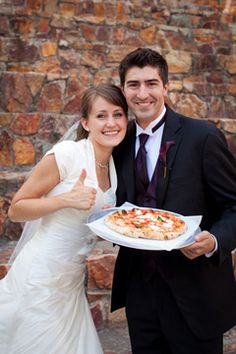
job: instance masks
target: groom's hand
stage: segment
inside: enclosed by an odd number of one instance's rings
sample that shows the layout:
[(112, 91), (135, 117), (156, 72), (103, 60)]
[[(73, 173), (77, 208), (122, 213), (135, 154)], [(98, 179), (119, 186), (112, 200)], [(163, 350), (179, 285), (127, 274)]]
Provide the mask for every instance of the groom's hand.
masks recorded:
[(215, 239), (213, 235), (207, 231), (202, 231), (202, 232), (195, 236), (195, 241), (196, 242), (191, 245), (181, 248), (180, 250), (187, 258), (191, 259), (213, 252), (215, 248), (216, 244), (216, 243)]

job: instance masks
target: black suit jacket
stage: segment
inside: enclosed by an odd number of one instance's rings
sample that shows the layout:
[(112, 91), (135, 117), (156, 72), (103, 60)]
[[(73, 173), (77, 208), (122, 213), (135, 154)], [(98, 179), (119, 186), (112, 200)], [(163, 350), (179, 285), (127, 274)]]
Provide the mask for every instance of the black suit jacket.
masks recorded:
[[(210, 338), (224, 332), (236, 324), (236, 285), (233, 272), (231, 252), (236, 246), (236, 161), (229, 151), (223, 134), (212, 124), (200, 120), (188, 118), (174, 112), (167, 107), (166, 120), (163, 135), (162, 144), (167, 141), (175, 141), (167, 153), (167, 175), (164, 176), (163, 170), (159, 169), (157, 191), (157, 207), (185, 215), (202, 215), (201, 229), (210, 231), (218, 240), (218, 251), (209, 259), (205, 255), (189, 261), (179, 250), (170, 251), (156, 251), (156, 261), (159, 272), (168, 284), (183, 315), (195, 334), (202, 339)], [(126, 137), (122, 144), (114, 151), (114, 155), (118, 177), (117, 204), (120, 205), (126, 201), (135, 203), (134, 160), (135, 132), (135, 125), (132, 121), (129, 125)], [(126, 293), (132, 272), (142, 261), (139, 250), (121, 247), (118, 254), (114, 273), (111, 310), (125, 306)]]

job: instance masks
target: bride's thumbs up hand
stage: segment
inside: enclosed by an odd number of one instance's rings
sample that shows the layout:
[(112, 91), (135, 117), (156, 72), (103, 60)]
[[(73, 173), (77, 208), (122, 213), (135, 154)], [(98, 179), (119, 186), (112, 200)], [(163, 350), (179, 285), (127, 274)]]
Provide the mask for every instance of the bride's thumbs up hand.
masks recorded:
[(87, 210), (91, 208), (95, 203), (96, 197), (96, 189), (92, 187), (86, 186), (84, 184), (85, 179), (87, 175), (86, 171), (87, 170), (83, 169), (80, 176), (78, 180), (70, 191), (64, 194), (64, 198), (67, 202), (69, 207), (83, 210)]

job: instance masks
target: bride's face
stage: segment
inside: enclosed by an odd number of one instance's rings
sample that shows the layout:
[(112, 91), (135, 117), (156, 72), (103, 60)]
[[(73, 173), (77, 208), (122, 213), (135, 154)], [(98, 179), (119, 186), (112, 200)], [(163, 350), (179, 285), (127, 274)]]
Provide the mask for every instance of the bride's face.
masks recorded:
[(81, 122), (85, 130), (89, 131), (89, 137), (93, 144), (112, 148), (119, 144), (123, 139), (125, 135), (127, 127), (127, 117), (122, 107), (113, 104), (107, 101), (102, 97), (99, 96), (95, 99), (91, 110), (89, 115), (88, 120), (82, 118)]

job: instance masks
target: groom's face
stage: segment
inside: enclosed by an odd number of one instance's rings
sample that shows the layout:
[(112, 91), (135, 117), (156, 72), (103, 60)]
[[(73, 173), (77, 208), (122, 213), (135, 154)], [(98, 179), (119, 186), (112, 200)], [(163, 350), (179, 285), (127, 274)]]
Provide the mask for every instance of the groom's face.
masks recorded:
[(145, 128), (150, 122), (154, 120), (159, 116), (162, 111), (164, 107), (164, 98), (167, 94), (168, 89), (168, 85), (164, 86), (161, 77), (160, 77), (158, 68), (150, 66), (146, 66), (141, 68), (135, 66), (129, 69), (126, 74), (123, 90), (125, 96), (129, 107), (135, 116), (137, 121), (141, 127)]

